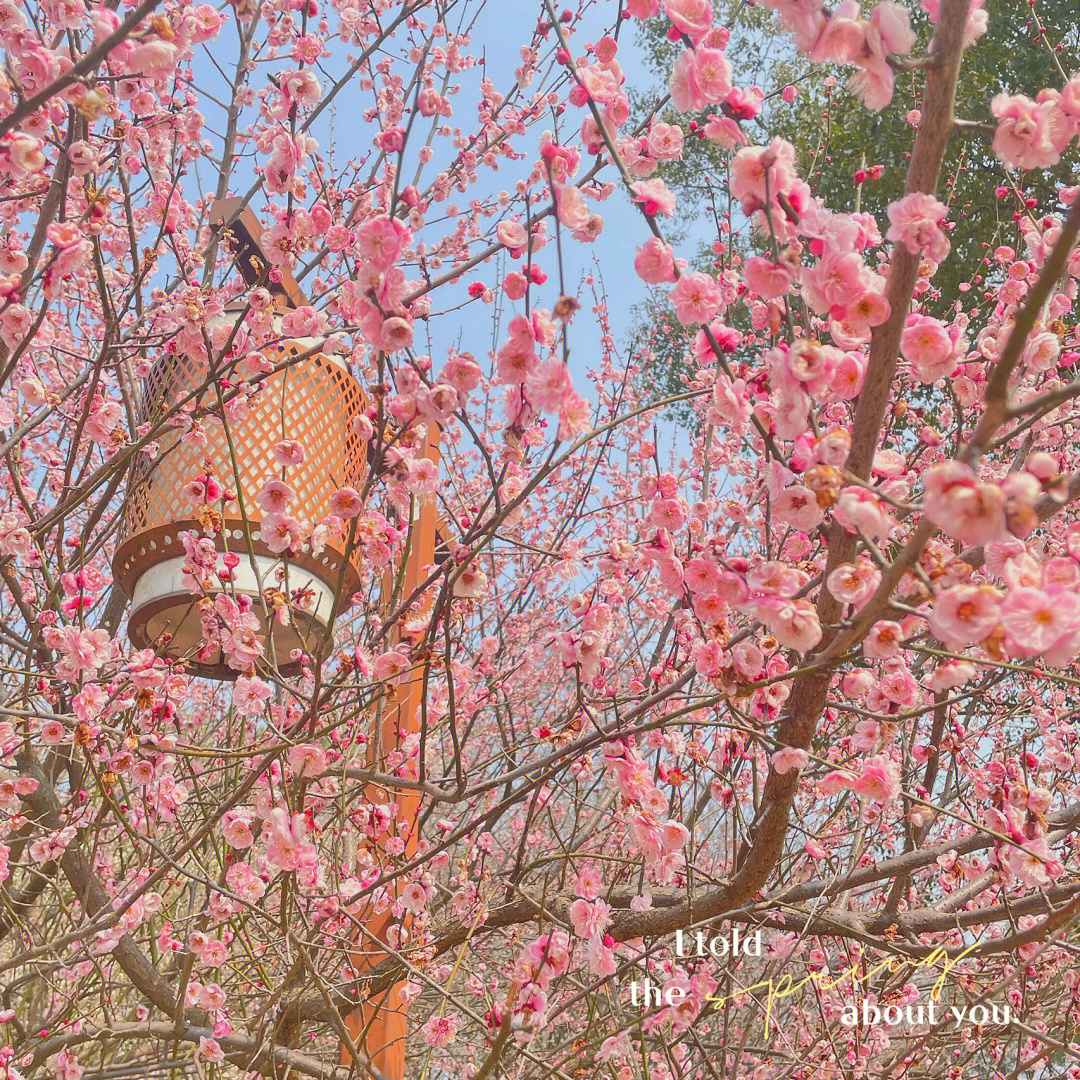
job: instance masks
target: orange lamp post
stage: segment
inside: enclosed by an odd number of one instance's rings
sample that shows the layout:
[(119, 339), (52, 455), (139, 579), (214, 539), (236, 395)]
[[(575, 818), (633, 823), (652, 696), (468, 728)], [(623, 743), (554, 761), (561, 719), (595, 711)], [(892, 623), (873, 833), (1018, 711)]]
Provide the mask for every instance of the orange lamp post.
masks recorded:
[[(353, 1044), (387, 1080), (404, 1080), (407, 1022), (407, 1006), (400, 983), (364, 1003), (345, 1019)], [(398, 747), (407, 736), (419, 731), (424, 690), (424, 670), (415, 666), (397, 687), (395, 700), (383, 715), (377, 739), (373, 739), (368, 761), (376, 765), (377, 758)], [(439, 545), (439, 518), (433, 497), (420, 500), (412, 524), (411, 542), (398, 595), (407, 601), (425, 581)], [(352, 956), (352, 967), (360, 975), (391, 954), (384, 944), (390, 920), (389, 909), (381, 915), (372, 914), (365, 924), (364, 947)], [(404, 857), (408, 859), (415, 854), (418, 838), (414, 828), (420, 801), (420, 793), (401, 790), (394, 797), (397, 807), (397, 820), (406, 824)], [(437, 464), (439, 460), (438, 428), (431, 424), (424, 454)], [(366, 792), (371, 803), (384, 804), (390, 799), (385, 789), (372, 785)], [(412, 607), (409, 614), (418, 614), (430, 607), (430, 595)], [(384, 579), (384, 598), (391, 599), (394, 582), (391, 573)], [(392, 632), (395, 643), (402, 639), (400, 618)], [(342, 1062), (349, 1065), (351, 1057), (347, 1047), (342, 1046)]]
[[(254, 595), (268, 587), (316, 595), (314, 605), (296, 614), (289, 629), (263, 625), (280, 671), (288, 675), (298, 666), (289, 659), (293, 647), (312, 653), (328, 647), (326, 628), (335, 611), (335, 596), (349, 597), (360, 585), (359, 552), (347, 553), (342, 544), (328, 544), (322, 555), (291, 555), (287, 569), (261, 538), (256, 493), (273, 474), (274, 443), (286, 438), (304, 442), (309, 456), (289, 477), (298, 497), (297, 515), (315, 521), (327, 514), (331, 495), (338, 486), (362, 487), (367, 448), (352, 431), (351, 419), (368, 406), (361, 386), (343, 364), (302, 341), (286, 341), (273, 350), (280, 369), (266, 378), (254, 406), (227, 428), (211, 420), (204, 445), (188, 448), (173, 430), (162, 436), (159, 458), (133, 472), (113, 563), (114, 578), (131, 600), (127, 631), (133, 643), (184, 663), (193, 675), (226, 680), (238, 675), (204, 637), (197, 604), (183, 579), (184, 549), (179, 532), (199, 528), (184, 494), (185, 485), (208, 467), (240, 496), (215, 536), (218, 551), (239, 554), (230, 590)], [(404, 1080), (407, 1007), (399, 984), (362, 1005), (345, 1019), (354, 1045), (387, 1080)], [(267, 261), (260, 248), (261, 227), (253, 212), (228, 198), (211, 208), (212, 225), (224, 229), (247, 284), (261, 283)], [(419, 728), (424, 678), (416, 669), (395, 687), (396, 695), (368, 746), (371, 765)], [(143, 390), (139, 421), (149, 421), (180, 394), (198, 392), (208, 373), (186, 357), (166, 356), (154, 367)], [(434, 499), (418, 500), (399, 598), (406, 601), (417, 591), (435, 558), (438, 528)], [(389, 915), (372, 911), (352, 962), (356, 972), (368, 970), (384, 958)], [(417, 792), (394, 795), (409, 858), (416, 851)], [(307, 299), (289, 273), (269, 286), (279, 310), (303, 305)], [(430, 424), (425, 454), (438, 464), (439, 430)], [(386, 803), (391, 796), (374, 785), (366, 793), (373, 803)], [(383, 584), (384, 606), (393, 600), (394, 575), (388, 574)], [(210, 385), (195, 403), (213, 408), (216, 394)], [(349, 1061), (348, 1047), (342, 1042), (342, 1060)], [(399, 618), (393, 640), (402, 641)], [(290, 355), (299, 358), (291, 366), (282, 363)], [(416, 615), (430, 599), (409, 610)]]

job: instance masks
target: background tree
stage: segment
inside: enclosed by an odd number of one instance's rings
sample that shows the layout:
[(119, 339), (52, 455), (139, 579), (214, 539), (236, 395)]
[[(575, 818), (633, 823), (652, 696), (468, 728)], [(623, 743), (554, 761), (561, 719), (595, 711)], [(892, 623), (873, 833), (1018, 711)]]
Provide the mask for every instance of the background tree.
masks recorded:
[[(957, 304), (977, 309), (986, 297), (986, 286), (999, 271), (990, 256), (998, 245), (1022, 249), (1021, 218), (1036, 218), (1054, 207), (1062, 177), (1009, 169), (995, 157), (986, 134), (989, 100), (1001, 90), (1034, 96), (1076, 68), (1080, 55), (1080, 25), (1070, 0), (1040, 0), (1032, 5), (1011, 0), (989, 0), (989, 29), (963, 66), (957, 91), (956, 114), (971, 123), (965, 138), (953, 140), (946, 158), (943, 201), (950, 207), (952, 257), (933, 279), (934, 295), (942, 312)], [(783, 107), (768, 109), (768, 135), (783, 137), (796, 148), (798, 160), (811, 189), (831, 207), (880, 215), (903, 191), (909, 159), (914, 115), (923, 113), (922, 82), (918, 70), (896, 72), (896, 96), (888, 108), (878, 112), (848, 107), (847, 72), (834, 65), (809, 63), (784, 36), (774, 34), (776, 15), (766, 7), (740, 14), (728, 51), (739, 86), (766, 86), (775, 97), (790, 87)], [(724, 192), (728, 153), (701, 135), (687, 138), (683, 157), (660, 165), (660, 174), (711, 223), (715, 214), (732, 226), (732, 247), (738, 251), (743, 223)], [(656, 82), (656, 90), (639, 89), (635, 101), (642, 110), (662, 91), (681, 46), (669, 38), (663, 19), (636, 23), (637, 39)], [(674, 393), (683, 384), (683, 335), (662, 333), (642, 367), (650, 381)], [(643, 327), (664, 323), (664, 304), (644, 304), (637, 319)], [(913, 8), (912, 20), (923, 41), (929, 37), (926, 13)], [(698, 250), (696, 260), (707, 266), (716, 262), (711, 247)], [(708, 111), (690, 117), (702, 132)], [(722, 22), (726, 6), (716, 4)], [(676, 411), (680, 424), (689, 417)]]

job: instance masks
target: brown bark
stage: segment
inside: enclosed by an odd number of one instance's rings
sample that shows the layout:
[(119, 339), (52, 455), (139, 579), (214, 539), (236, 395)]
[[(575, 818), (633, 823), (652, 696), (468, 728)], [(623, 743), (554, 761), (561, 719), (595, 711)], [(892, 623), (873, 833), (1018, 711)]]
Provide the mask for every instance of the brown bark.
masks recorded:
[[(864, 480), (869, 474), (896, 372), (900, 338), (917, 278), (921, 257), (897, 245), (892, 252), (887, 290), (890, 318), (873, 332), (865, 384), (856, 409), (847, 469)], [(915, 142), (905, 191), (933, 193), (936, 189), (946, 148), (954, 126), (953, 108), (969, 6), (968, 0), (945, 0), (941, 8), (932, 61), (927, 73), (924, 114)], [(797, 770), (781, 774), (770, 769), (760, 809), (748, 846), (741, 854), (738, 873), (712, 915), (717, 915), (753, 897), (767, 881), (780, 856), (787, 831), (789, 812), (799, 783)], [(832, 670), (824, 667), (794, 679), (788, 711), (779, 724), (777, 739), (783, 745), (808, 749), (825, 706)], [(830, 529), (828, 558), (824, 577), (853, 557), (856, 542), (836, 523)], [(842, 608), (823, 586), (819, 594), (818, 615), (825, 632), (819, 653), (827, 654)]]

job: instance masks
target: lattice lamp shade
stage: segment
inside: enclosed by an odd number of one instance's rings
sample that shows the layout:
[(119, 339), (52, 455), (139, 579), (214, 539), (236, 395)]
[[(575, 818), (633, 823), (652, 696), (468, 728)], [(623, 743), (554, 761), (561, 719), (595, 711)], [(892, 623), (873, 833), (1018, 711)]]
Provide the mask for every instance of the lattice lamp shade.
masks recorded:
[[(241, 499), (226, 504), (220, 531), (214, 534), (220, 570), (227, 551), (240, 557), (229, 582), (217, 584), (230, 595), (249, 594), (260, 621), (263, 652), (285, 674), (296, 671), (293, 649), (319, 656), (329, 648), (328, 626), (335, 606), (347, 601), (360, 585), (358, 557), (346, 558), (344, 539), (329, 543), (317, 557), (306, 543), (302, 551), (284, 557), (269, 549), (260, 532), (263, 515), (255, 499), (266, 480), (282, 476), (273, 449), (283, 439), (298, 440), (307, 452), (303, 463), (289, 468), (285, 479), (296, 495), (289, 513), (312, 526), (328, 514), (331, 493), (345, 485), (362, 488), (366, 447), (354, 433), (350, 421), (366, 405), (360, 385), (339, 361), (321, 353), (305, 357), (265, 378), (245, 417), (229, 419), (227, 432), (218, 416), (207, 415), (202, 422), (209, 438), (202, 446), (181, 442), (180, 433), (171, 428), (159, 439), (160, 453), (132, 474), (113, 565), (114, 579), (132, 600), (127, 632), (136, 648), (152, 647), (164, 656), (183, 661), (190, 672), (208, 678), (234, 678), (237, 674), (219, 649), (204, 637), (198, 595), (185, 585), (182, 572), (186, 554), (179, 534), (187, 529), (204, 534), (183, 488), (210, 465), (214, 476)], [(206, 371), (198, 361), (170, 355), (157, 364), (144, 386), (140, 421), (152, 421), (181, 394), (203, 386)], [(289, 356), (304, 356), (312, 342), (287, 342), (270, 357), (277, 367)], [(268, 597), (291, 608), (288, 626), (264, 615), (263, 601)], [(212, 386), (197, 401), (209, 408), (218, 402)]]

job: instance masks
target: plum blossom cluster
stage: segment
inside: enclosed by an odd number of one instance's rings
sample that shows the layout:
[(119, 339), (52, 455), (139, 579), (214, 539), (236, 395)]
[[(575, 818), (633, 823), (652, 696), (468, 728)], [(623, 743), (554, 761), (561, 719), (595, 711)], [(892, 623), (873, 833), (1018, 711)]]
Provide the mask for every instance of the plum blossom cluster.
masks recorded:
[(990, 103), (991, 112), (997, 123), (993, 141), (993, 148), (998, 158), (1008, 166), (1024, 170), (1043, 169), (1057, 165), (1068, 147), (1080, 134), (1080, 74), (1073, 74), (1061, 89), (1045, 88), (1039, 92), (1035, 100), (1023, 94), (1000, 93)]
[[(851, 78), (850, 89), (871, 110), (880, 111), (890, 104), (894, 91), (894, 72), (889, 58), (907, 56), (915, 42), (907, 10), (899, 4), (884, 0), (875, 5), (868, 18), (860, 17), (860, 5), (854, 0), (843, 0), (832, 12), (826, 9), (824, 2), (799, 3), (794, 0), (766, 0), (767, 6), (777, 11), (780, 23), (792, 36), (797, 48), (814, 63), (836, 63), (855, 66), (858, 70)], [(924, 0), (922, 7), (935, 19), (937, 14), (937, 0)], [(973, 6), (972, 18), (977, 21), (976, 7), (981, 11), (982, 0)], [(985, 31), (985, 16), (981, 28)]]

